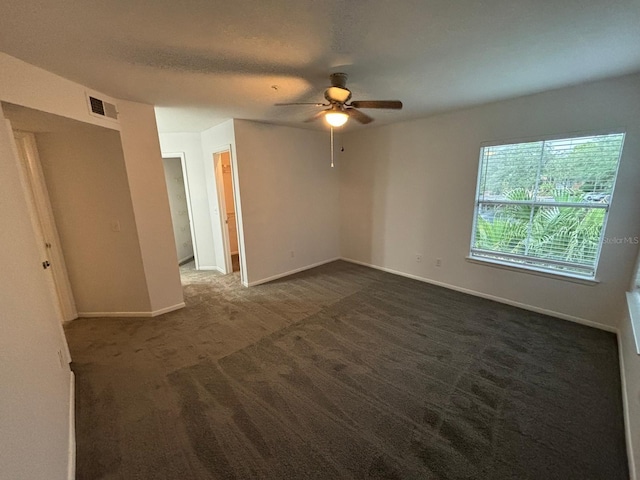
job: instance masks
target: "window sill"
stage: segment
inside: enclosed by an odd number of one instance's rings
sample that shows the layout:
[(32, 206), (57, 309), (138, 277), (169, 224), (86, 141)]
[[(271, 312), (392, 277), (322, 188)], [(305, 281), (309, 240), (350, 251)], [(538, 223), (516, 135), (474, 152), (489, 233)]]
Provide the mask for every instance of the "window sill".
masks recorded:
[(634, 336), (636, 348), (636, 352), (640, 355), (640, 291), (636, 291), (632, 292), (627, 292), (627, 303), (632, 327), (632, 331)]
[(553, 279), (571, 282), (579, 284), (593, 286), (601, 282), (597, 279), (588, 279), (583, 277), (560, 273), (553, 273), (532, 267), (526, 266), (516, 266), (502, 261), (467, 256), (466, 259), (469, 262), (487, 266), (495, 267), (517, 272), (535, 275)]

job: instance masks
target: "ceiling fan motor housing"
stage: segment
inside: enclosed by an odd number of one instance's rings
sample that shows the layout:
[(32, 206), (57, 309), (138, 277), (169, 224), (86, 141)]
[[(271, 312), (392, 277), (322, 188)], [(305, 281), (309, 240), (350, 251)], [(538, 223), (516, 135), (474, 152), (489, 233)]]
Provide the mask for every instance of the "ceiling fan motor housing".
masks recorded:
[(346, 89), (346, 82), (349, 76), (345, 73), (334, 73), (330, 75), (331, 85), (335, 87), (340, 87), (344, 89)]

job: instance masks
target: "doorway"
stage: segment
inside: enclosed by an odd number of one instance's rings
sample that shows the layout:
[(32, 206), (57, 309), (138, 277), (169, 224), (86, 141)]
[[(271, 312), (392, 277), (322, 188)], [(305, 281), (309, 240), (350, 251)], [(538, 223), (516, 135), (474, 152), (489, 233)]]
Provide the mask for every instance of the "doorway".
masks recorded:
[(33, 133), (14, 130), (13, 132), (17, 151), (27, 188), (28, 202), (31, 206), (34, 227), (38, 235), (44, 261), (42, 267), (51, 271), (51, 277), (50, 286), (57, 300), (58, 312), (61, 323), (68, 322), (78, 317), (76, 306), (71, 287), (59, 237), (43, 172), (38, 153), (35, 135)]
[(163, 163), (173, 229), (179, 266), (194, 260), (195, 268), (199, 269), (199, 262), (193, 227), (192, 212), (188, 181), (186, 173), (186, 165), (184, 153), (163, 153)]
[(234, 179), (230, 150), (224, 150), (214, 154), (214, 167), (216, 183), (218, 195), (219, 208), (223, 237), (223, 244), (225, 252), (225, 269), (227, 274), (241, 271), (241, 252), (238, 231), (238, 225)]

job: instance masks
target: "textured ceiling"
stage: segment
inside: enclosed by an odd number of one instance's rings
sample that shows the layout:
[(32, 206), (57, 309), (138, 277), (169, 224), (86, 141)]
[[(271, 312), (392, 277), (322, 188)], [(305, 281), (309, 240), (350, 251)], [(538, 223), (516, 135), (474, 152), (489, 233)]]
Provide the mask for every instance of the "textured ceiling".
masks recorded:
[(366, 110), (377, 119), (374, 125), (421, 117), (437, 112), (546, 90), (597, 79), (640, 71), (640, 1), (636, 0), (288, 0), (193, 0), (180, 2), (159, 0), (72, 0), (53, 2), (49, 0), (2, 0), (0, 7), (0, 50), (13, 56), (110, 95), (156, 105), (160, 131), (201, 131), (231, 117), (297, 125), (317, 110), (313, 107), (274, 107), (275, 102), (320, 101), (330, 72), (341, 71), (349, 74), (348, 85), (355, 99), (400, 99), (406, 105), (402, 111)]

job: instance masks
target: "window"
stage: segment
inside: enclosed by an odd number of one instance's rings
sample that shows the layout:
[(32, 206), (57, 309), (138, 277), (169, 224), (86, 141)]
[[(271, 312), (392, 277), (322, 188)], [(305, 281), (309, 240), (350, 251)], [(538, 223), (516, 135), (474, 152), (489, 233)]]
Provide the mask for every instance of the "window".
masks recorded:
[(625, 134), (611, 134), (488, 146), (481, 148), (471, 253), (471, 258), (536, 270), (594, 279), (601, 247), (606, 240), (603, 236)]

